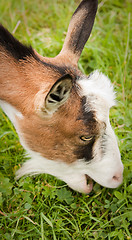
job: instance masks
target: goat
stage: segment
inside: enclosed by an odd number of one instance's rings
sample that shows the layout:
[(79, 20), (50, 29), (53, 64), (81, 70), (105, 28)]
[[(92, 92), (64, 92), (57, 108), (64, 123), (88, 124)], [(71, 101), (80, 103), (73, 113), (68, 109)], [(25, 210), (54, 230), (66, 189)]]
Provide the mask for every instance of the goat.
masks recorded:
[(103, 74), (97, 70), (88, 76), (84, 76), (78, 68), (78, 61), (82, 51), (90, 35), (93, 26), (98, 4), (97, 0), (83, 0), (78, 7), (72, 16), (62, 50), (56, 57), (52, 58), (42, 57), (30, 46), (25, 46), (17, 40), (0, 24), (0, 104), (3, 110), (12, 122), (18, 134), (21, 143), (26, 150), (30, 157), (16, 173), (17, 179), (27, 174), (32, 175), (46, 173), (55, 176), (68, 184), (70, 188), (80, 192), (88, 194), (92, 189), (92, 179), (104, 187), (112, 188), (116, 188), (122, 183), (123, 175), (123, 166), (116, 138), (109, 121), (109, 110), (115, 103), (115, 94), (110, 80)]

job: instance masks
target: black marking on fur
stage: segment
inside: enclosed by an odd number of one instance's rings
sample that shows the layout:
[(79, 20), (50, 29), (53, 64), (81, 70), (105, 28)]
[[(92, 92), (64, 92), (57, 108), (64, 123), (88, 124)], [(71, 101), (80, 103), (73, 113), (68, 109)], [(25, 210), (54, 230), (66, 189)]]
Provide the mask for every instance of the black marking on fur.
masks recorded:
[(93, 127), (95, 128), (96, 123), (97, 123), (95, 119), (95, 115), (94, 111), (86, 111), (86, 105), (88, 105), (87, 101), (86, 103), (86, 98), (84, 95), (81, 100), (81, 111), (80, 116), (76, 119), (79, 120), (83, 120), (84, 123), (87, 128), (88, 126), (88, 129), (92, 129)]
[(74, 153), (75, 153), (75, 154), (77, 157), (77, 159), (82, 159), (87, 162), (91, 161), (93, 158), (93, 147), (95, 140), (95, 138), (94, 138), (86, 145), (82, 146), (78, 146)]
[[(80, 55), (84, 47), (84, 46), (88, 39), (92, 30), (97, 9), (98, 1), (96, 0), (83, 0), (80, 4), (78, 8), (76, 10), (73, 15), (73, 19), (75, 15), (78, 15), (78, 22), (75, 22), (74, 31), (72, 31), (72, 33), (70, 37), (69, 46), (70, 49), (76, 54)], [(79, 10), (83, 10), (83, 14), (81, 15), (81, 19), (79, 18), (80, 16), (79, 12), (81, 11)]]
[(37, 55), (35, 58), (45, 66), (49, 68), (54, 70), (55, 72), (59, 74), (58, 78), (59, 77), (66, 75), (68, 72), (68, 70), (66, 66), (61, 66), (55, 65), (51, 63), (45, 62), (41, 60), (38, 58), (37, 59)]
[(32, 47), (31, 46), (27, 46), (21, 43), (6, 29), (0, 24), (0, 45), (11, 55), (17, 60), (24, 60), (28, 57), (32, 57), (43, 64), (47, 67), (54, 69), (54, 71), (58, 72), (62, 75), (65, 75), (66, 73), (66, 69), (49, 63), (47, 63), (39, 59), (39, 58), (35, 53)]
[(0, 24), (0, 46), (2, 46), (7, 52), (9, 54), (15, 59), (18, 61), (21, 60), (26, 60), (28, 56), (29, 58), (32, 57), (37, 61), (44, 65), (46, 67), (52, 69), (57, 73), (58, 73), (58, 78), (67, 74), (71, 75), (74, 83), (75, 83), (76, 79), (80, 77), (78, 76), (77, 72), (77, 69), (71, 68), (71, 66), (67, 66), (62, 63), (62, 65), (61, 66), (55, 65), (49, 62), (49, 63), (42, 60), (36, 55), (32, 47), (31, 46), (27, 46), (21, 43), (6, 29)]
[(34, 58), (35, 54), (31, 46), (28, 47), (19, 42), (16, 38), (14, 38), (12, 34), (6, 29), (1, 25), (0, 26), (0, 45), (5, 48), (6, 51), (10, 54), (17, 60), (24, 59), (28, 56), (33, 56)]
[(89, 134), (89, 136), (94, 136), (91, 141), (87, 144), (82, 146), (78, 146), (75, 152), (75, 155), (76, 153), (78, 159), (83, 159), (88, 162), (92, 160), (93, 158), (93, 146), (96, 139), (97, 131), (97, 122), (95, 118), (95, 114), (94, 111), (87, 111), (86, 109), (86, 105), (88, 108), (88, 103), (86, 102), (86, 98), (84, 95), (81, 100), (81, 108), (79, 116), (77, 119), (78, 120), (82, 120), (84, 124), (86, 127), (87, 134)]
[(107, 139), (108, 137), (106, 133), (105, 133), (101, 136), (103, 137), (100, 137), (101, 144), (100, 148), (101, 146), (102, 155), (105, 155), (106, 151)]

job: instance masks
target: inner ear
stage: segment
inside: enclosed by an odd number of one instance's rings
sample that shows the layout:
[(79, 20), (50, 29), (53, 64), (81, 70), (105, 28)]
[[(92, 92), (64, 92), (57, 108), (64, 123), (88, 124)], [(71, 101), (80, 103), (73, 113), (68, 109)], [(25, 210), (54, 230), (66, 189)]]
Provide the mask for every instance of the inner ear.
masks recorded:
[(66, 102), (70, 95), (70, 94), (72, 87), (72, 77), (68, 74), (66, 75), (65, 75), (56, 81), (56, 82), (52, 87), (47, 95), (45, 99), (45, 109), (49, 112), (53, 112), (57, 110), (58, 108), (59, 107)]

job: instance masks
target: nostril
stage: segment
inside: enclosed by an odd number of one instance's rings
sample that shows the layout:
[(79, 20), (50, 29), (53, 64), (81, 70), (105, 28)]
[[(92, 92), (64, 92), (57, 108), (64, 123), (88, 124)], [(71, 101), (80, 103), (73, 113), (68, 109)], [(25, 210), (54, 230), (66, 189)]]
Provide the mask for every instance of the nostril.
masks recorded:
[(113, 180), (114, 180), (118, 181), (119, 179), (119, 177), (117, 176), (113, 176)]
[(122, 174), (118, 174), (113, 176), (113, 180), (118, 181), (120, 181), (122, 178)]

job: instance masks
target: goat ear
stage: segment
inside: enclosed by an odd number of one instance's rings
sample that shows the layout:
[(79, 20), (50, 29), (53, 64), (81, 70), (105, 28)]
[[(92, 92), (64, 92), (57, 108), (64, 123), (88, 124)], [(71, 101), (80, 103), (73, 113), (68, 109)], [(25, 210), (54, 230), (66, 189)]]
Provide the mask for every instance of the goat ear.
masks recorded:
[(62, 50), (60, 54), (69, 55), (69, 57), (73, 60), (76, 65), (78, 61), (85, 44), (89, 37), (93, 26), (96, 13), (97, 10), (98, 0), (83, 0), (78, 7), (74, 13), (70, 22), (67, 34)]
[(45, 111), (50, 114), (54, 112), (62, 105), (66, 102), (70, 95), (70, 94), (72, 87), (72, 77), (68, 74), (57, 80), (57, 81), (52, 87), (47, 95), (45, 99)]

